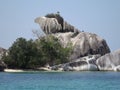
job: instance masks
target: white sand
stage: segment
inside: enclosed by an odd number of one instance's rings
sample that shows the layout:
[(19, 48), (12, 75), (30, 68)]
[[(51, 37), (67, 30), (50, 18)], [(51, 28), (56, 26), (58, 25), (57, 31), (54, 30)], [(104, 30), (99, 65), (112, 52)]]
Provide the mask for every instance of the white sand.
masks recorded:
[(4, 72), (24, 72), (24, 70), (16, 69), (4, 69)]
[(32, 69), (34, 70), (30, 69), (23, 70), (21, 69), (4, 69), (4, 72), (28, 72), (41, 71), (50, 71), (52, 70), (46, 67), (41, 67), (36, 70)]
[(27, 70), (17, 69), (4, 69), (4, 72), (37, 72), (41, 71), (50, 72), (61, 72), (62, 71), (63, 73), (62, 69), (56, 70), (52, 70), (46, 67), (41, 67), (39, 68), (37, 69), (39, 70), (31, 70), (27, 69), (29, 70), (25, 69)]

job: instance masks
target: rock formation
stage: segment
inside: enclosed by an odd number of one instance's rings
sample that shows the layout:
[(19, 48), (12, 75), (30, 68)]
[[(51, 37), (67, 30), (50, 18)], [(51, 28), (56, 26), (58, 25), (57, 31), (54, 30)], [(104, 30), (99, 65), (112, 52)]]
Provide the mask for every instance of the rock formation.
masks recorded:
[(6, 50), (0, 47), (0, 72), (1, 70), (2, 72), (5, 67), (6, 66), (4, 62), (1, 60), (4, 53), (6, 53)]
[(64, 47), (67, 47), (68, 43), (72, 43), (73, 49), (71, 57), (70, 56), (71, 60), (72, 60), (85, 56), (89, 55), (93, 55), (98, 54), (103, 55), (110, 52), (108, 45), (107, 45), (105, 40), (95, 34), (90, 33), (86, 32), (81, 32), (75, 36), (74, 37), (74, 33), (72, 32), (68, 32), (64, 33), (58, 33), (53, 35), (58, 38), (60, 40)]
[(90, 33), (86, 32), (81, 32), (73, 26), (69, 24), (63, 19), (63, 29), (57, 18), (53, 18), (56, 16), (52, 15), (54, 16), (46, 17), (39, 17), (35, 19), (35, 22), (39, 24), (42, 30), (47, 34), (51, 34), (58, 38), (61, 42), (64, 47), (65, 47), (69, 44), (71, 43), (73, 47), (72, 55), (70, 57), (71, 60), (74, 60), (84, 56), (91, 55), (93, 55), (98, 54), (103, 55), (110, 52), (110, 50), (105, 40), (95, 34)]
[(106, 71), (110, 70), (115, 71), (120, 71), (120, 50), (116, 50), (118, 51), (115, 51), (111, 53), (105, 55), (97, 59), (96, 63), (100, 71), (101, 70), (108, 70)]
[(53, 70), (66, 71), (98, 71), (99, 70), (96, 64), (97, 57), (98, 58), (102, 55), (91, 55), (81, 58), (75, 60), (68, 63), (58, 65), (54, 66), (53, 66), (49, 69)]
[(48, 34), (62, 32), (63, 33), (68, 32), (72, 32), (77, 33), (80, 31), (73, 26), (69, 24), (65, 21), (64, 22), (64, 18), (62, 24), (61, 24), (59, 19), (59, 22), (57, 18), (52, 18), (55, 16), (48, 18), (50, 17), (46, 17), (42, 16), (44, 17), (39, 17), (35, 19), (35, 22), (38, 23), (45, 34)]

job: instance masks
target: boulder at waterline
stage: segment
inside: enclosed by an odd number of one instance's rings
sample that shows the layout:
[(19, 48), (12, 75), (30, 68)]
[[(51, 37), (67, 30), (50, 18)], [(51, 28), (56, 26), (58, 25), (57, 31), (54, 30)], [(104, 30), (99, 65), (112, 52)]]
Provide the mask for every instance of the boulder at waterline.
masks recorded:
[(105, 71), (103, 70), (110, 71), (108, 70), (116, 71), (120, 71), (120, 49), (118, 50), (117, 50), (111, 53), (105, 55), (97, 59), (96, 63), (99, 69), (100, 70)]
[(67, 71), (98, 71), (98, 66), (97, 68), (96, 62), (97, 58), (98, 58), (102, 55), (88, 55), (90, 56), (83, 57), (72, 61), (68, 63), (57, 65), (51, 67), (51, 70)]

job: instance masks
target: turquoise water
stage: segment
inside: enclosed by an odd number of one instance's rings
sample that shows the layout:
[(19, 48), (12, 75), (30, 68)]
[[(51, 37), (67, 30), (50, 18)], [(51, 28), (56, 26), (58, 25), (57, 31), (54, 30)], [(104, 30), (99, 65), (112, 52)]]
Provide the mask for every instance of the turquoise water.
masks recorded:
[(10, 73), (0, 72), (0, 90), (120, 90), (120, 72), (35, 72), (27, 73), (29, 72), (23, 73)]

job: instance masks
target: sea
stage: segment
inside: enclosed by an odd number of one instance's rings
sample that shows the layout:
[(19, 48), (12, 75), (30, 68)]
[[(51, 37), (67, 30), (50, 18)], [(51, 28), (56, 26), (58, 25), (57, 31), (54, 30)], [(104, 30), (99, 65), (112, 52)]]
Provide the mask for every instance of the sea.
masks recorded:
[(12, 73), (0, 72), (0, 90), (120, 90), (120, 72), (99, 72), (93, 71), (95, 72), (87, 71), (83, 71), (81, 72), (26, 72)]

